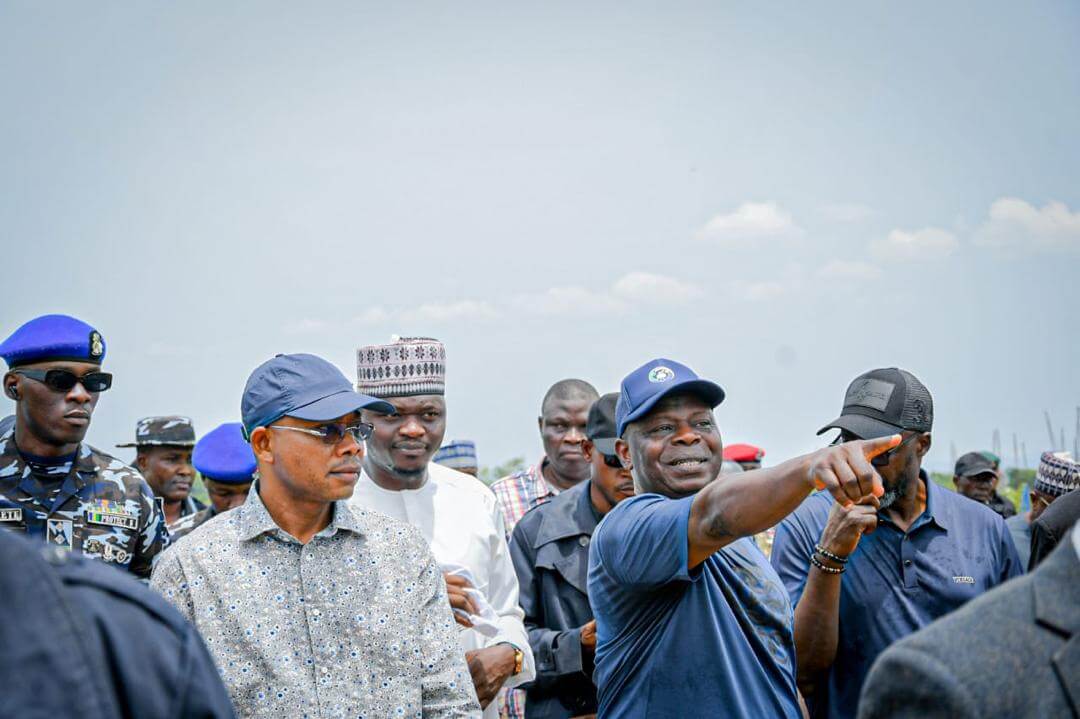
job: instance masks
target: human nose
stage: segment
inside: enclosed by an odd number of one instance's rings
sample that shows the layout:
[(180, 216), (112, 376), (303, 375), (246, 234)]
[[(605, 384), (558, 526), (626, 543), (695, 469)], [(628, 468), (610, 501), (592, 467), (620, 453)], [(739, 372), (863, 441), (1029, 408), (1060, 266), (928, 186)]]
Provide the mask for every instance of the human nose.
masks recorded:
[(675, 443), (691, 445), (701, 441), (701, 436), (693, 426), (688, 423), (679, 423), (676, 434), (672, 440)]
[(564, 438), (564, 442), (579, 444), (583, 442), (586, 438), (585, 434), (582, 428), (576, 425), (569, 428)]
[(348, 456), (357, 455), (362, 459), (364, 455), (364, 446), (362, 441), (352, 432), (346, 432), (344, 436), (337, 446), (338, 451), (341, 456)]
[(77, 381), (71, 389), (67, 392), (66, 399), (71, 402), (79, 404), (84, 404), (92, 401), (93, 397), (85, 387), (81, 381)]
[(401, 434), (408, 437), (422, 437), (426, 432), (426, 430), (421, 422), (413, 415), (407, 415), (398, 431)]

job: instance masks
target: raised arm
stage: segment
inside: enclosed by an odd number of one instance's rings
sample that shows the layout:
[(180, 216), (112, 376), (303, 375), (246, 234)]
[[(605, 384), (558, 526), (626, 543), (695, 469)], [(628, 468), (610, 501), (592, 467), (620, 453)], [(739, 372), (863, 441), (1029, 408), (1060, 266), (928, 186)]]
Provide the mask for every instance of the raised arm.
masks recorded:
[(752, 535), (774, 526), (795, 509), (815, 487), (829, 492), (842, 507), (851, 506), (872, 497), (880, 497), (884, 491), (881, 479), (870, 463), (870, 459), (898, 445), (901, 440), (899, 435), (871, 440), (860, 440), (828, 447), (769, 468), (726, 476), (721, 480), (711, 482), (694, 497), (688, 525), (689, 567), (697, 566), (718, 550), (741, 537)]

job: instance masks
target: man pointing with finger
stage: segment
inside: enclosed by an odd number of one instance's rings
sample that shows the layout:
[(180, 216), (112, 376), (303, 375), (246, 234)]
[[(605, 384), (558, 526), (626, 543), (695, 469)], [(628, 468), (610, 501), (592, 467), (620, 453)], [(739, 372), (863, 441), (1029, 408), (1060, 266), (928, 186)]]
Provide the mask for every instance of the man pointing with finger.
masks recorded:
[[(777, 528), (771, 560), (795, 604), (795, 642), (798, 659), (798, 683), (814, 717), (855, 717), (860, 689), (874, 659), (890, 644), (1023, 571), (1003, 519), (988, 508), (931, 482), (920, 465), (930, 447), (933, 412), (932, 396), (920, 381), (904, 369), (888, 368), (866, 372), (849, 385), (841, 415), (818, 432), (840, 429), (839, 441), (848, 442), (900, 435), (900, 445), (871, 459), (886, 492), (845, 507), (823, 492), (810, 497)], [(844, 468), (835, 471), (843, 483)]]
[(775, 571), (750, 537), (778, 523), (818, 485), (847, 504), (865, 501), (883, 489), (865, 454), (886, 450), (899, 440), (892, 437), (831, 447), (769, 468), (721, 476), (722, 442), (712, 410), (724, 399), (724, 390), (678, 362), (657, 358), (624, 378), (616, 411), (616, 454), (632, 474), (637, 495), (621, 502), (599, 524), (590, 543), (589, 594), (596, 622), (595, 682), (598, 688), (598, 717), (770, 717), (797, 719), (801, 714), (795, 679), (795, 652), (791, 604)]

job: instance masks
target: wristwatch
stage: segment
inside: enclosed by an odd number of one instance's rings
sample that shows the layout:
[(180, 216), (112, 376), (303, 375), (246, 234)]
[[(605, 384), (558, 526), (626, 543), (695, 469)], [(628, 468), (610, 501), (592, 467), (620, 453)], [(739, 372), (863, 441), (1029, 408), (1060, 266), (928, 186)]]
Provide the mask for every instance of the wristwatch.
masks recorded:
[(514, 652), (514, 660), (515, 662), (512, 676), (515, 676), (523, 671), (524, 657), (524, 652), (516, 646), (508, 642), (501, 642), (507, 646), (509, 646)]

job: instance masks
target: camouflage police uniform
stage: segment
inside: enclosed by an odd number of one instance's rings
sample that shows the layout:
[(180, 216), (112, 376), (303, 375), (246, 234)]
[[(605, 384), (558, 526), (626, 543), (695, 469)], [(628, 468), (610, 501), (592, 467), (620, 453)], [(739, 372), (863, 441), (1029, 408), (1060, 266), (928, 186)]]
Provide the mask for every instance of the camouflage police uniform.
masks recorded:
[[(154, 559), (169, 543), (165, 521), (147, 483), (135, 469), (82, 442), (73, 454), (65, 457), (35, 457), (21, 453), (15, 442), (16, 422), (0, 422), (0, 526), (15, 530), (58, 549), (94, 557), (123, 568), (140, 578), (149, 579)], [(13, 373), (30, 374), (24, 366), (53, 359), (99, 365), (107, 350), (101, 334), (87, 323), (67, 315), (45, 315), (26, 322), (0, 344), (0, 353)], [(47, 383), (48, 377), (31, 380)], [(18, 401), (18, 396), (9, 390), (8, 394)]]
[(14, 432), (12, 428), (0, 436), (0, 526), (24, 532), (31, 537), (40, 538), (52, 546), (97, 558), (123, 567), (140, 578), (149, 578), (153, 559), (170, 543), (165, 522), (148, 485), (136, 470), (113, 457), (84, 443), (79, 446), (74, 459), (55, 467), (45, 468), (24, 457), (15, 445)]
[[(199, 439), (194, 448), (192, 458), (193, 465), (204, 478), (220, 484), (228, 484), (236, 486), (249, 485), (254, 481), (257, 468), (256, 460), (249, 444), (243, 433), (241, 424), (236, 422), (222, 424)], [(195, 513), (186, 515), (169, 525), (170, 538), (174, 543), (218, 514), (212, 502), (209, 506)]]
[[(191, 418), (177, 415), (143, 417), (137, 421), (134, 442), (117, 444), (117, 448), (173, 447), (192, 448), (196, 444), (194, 427)], [(205, 509), (205, 505), (189, 495), (181, 501), (180, 518), (182, 519), (195, 514)], [(161, 497), (155, 497), (161, 509)], [(169, 526), (170, 534), (173, 529)]]
[(174, 543), (194, 530), (212, 518), (217, 514), (213, 506), (212, 505), (192, 514), (188, 514), (183, 516), (168, 526), (170, 541)]

